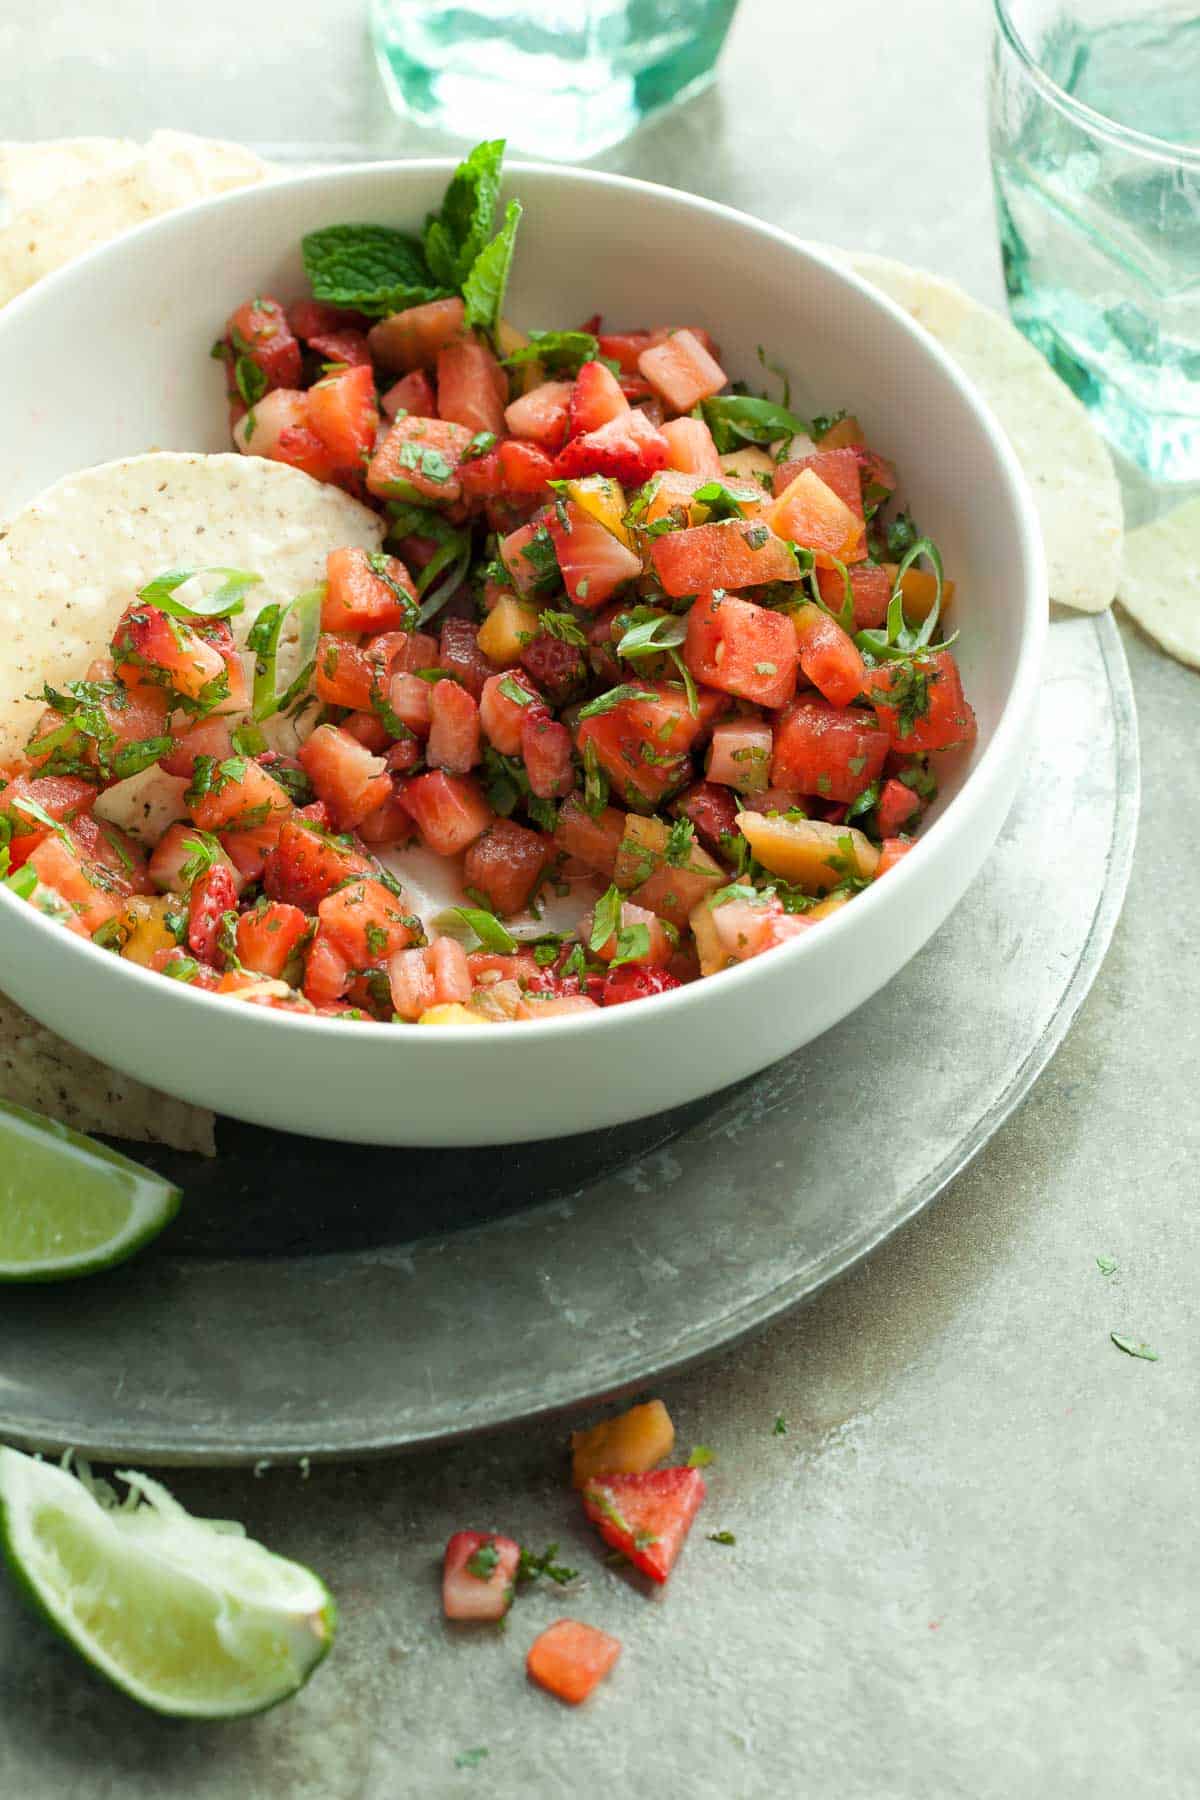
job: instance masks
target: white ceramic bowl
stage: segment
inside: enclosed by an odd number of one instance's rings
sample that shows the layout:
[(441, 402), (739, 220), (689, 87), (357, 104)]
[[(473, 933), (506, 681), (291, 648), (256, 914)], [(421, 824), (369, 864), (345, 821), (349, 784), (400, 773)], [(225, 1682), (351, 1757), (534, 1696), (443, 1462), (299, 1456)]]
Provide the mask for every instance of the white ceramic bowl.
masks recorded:
[[(981, 729), (971, 760), (948, 786), (916, 848), (892, 874), (800, 940), (686, 989), (583, 1019), (465, 1029), (413, 1029), (300, 1018), (212, 999), (91, 947), (0, 890), (0, 983), (37, 1018), (102, 1059), (165, 1090), (237, 1116), (302, 1133), (398, 1145), (496, 1144), (603, 1127), (685, 1103), (760, 1069), (823, 1032), (869, 998), (923, 945), (963, 894), (993, 844), (1015, 794), (1034, 702), (1048, 607), (1040, 537), (1030, 497), (1006, 441), (985, 406), (931, 339), (891, 302), (783, 233), (697, 197), (594, 172), (516, 165), (505, 184), (526, 206), (507, 314), (526, 328), (570, 325), (600, 310), (615, 328), (677, 319), (710, 328), (731, 374), (754, 381), (760, 343), (793, 372), (798, 411), (854, 410), (876, 446), (899, 465), (905, 496), (959, 584), (957, 653)], [(299, 238), (317, 226), (356, 219), (416, 226), (438, 204), (452, 164), (442, 160), (336, 169), (231, 194), (148, 225), (53, 276), (0, 314), (0, 361), (6, 386), (0, 462), (0, 519), (59, 476), (89, 464), (151, 449), (227, 449), (222, 387), (207, 351), (232, 306), (258, 290), (290, 299), (303, 292)]]

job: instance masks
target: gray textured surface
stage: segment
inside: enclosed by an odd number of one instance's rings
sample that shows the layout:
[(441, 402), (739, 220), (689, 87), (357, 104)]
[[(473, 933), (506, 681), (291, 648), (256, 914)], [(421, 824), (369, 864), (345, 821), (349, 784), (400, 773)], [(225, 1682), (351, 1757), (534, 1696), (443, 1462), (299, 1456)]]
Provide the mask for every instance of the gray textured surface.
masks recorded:
[[(340, 1650), (298, 1701), (260, 1720), (213, 1732), (147, 1719), (101, 1689), (0, 1597), (0, 1793), (83, 1800), (386, 1800), (476, 1792), (492, 1800), (627, 1791), (747, 1800), (793, 1794), (853, 1800), (1077, 1800), (1174, 1800), (1195, 1788), (1197, 1635), (1191, 1516), (1198, 1475), (1195, 1209), (1198, 946), (1194, 926), (1200, 800), (1193, 777), (1197, 679), (1134, 636), (1128, 644), (1140, 703), (1146, 801), (1130, 899), (1105, 969), (1073, 1032), (1025, 1106), (934, 1209), (806, 1311), (714, 1365), (663, 1387), (684, 1441), (715, 1446), (708, 1524), (738, 1533), (733, 1550), (695, 1538), (667, 1595), (650, 1600), (596, 1561), (561, 1486), (561, 1436), (549, 1427), (372, 1468), (178, 1477), (179, 1493), (197, 1508), (241, 1516), (273, 1545), (322, 1569), (344, 1607)], [(736, 27), (721, 87), (608, 162), (696, 188), (810, 235), (929, 262), (990, 299), (998, 292), (980, 106), (984, 6), (923, 0), (901, 11), (860, 0), (830, 10), (751, 0)], [(158, 121), (240, 135), (404, 144), (404, 130), (380, 131), (355, 8), (269, 0), (252, 15), (224, 0), (167, 23), (151, 2), (45, 8), (9, 0), (0, 21), (0, 129), (18, 133), (145, 129)], [(570, 1609), (624, 1636), (625, 1658), (588, 1710), (571, 1716), (522, 1684), (519, 1659), (558, 1603), (536, 1595), (522, 1602), (503, 1638), (450, 1632), (438, 1622), (435, 1560), (448, 1528), (467, 1521), (561, 1542), (590, 1578)], [(1107, 1342), (1112, 1328), (1150, 1340), (1160, 1363), (1131, 1362)], [(480, 1744), (491, 1753), (475, 1770), (455, 1770), (455, 1753)], [(1102, 1251), (1121, 1263), (1107, 1282), (1093, 1260)]]

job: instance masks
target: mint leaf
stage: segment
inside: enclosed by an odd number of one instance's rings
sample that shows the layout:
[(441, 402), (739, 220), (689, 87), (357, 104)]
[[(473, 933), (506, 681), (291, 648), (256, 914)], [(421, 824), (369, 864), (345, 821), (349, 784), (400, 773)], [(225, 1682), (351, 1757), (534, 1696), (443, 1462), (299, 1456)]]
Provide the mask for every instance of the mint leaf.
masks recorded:
[(324, 228), (307, 235), (302, 242), (303, 263), (315, 300), (381, 317), (445, 296), (449, 289), (436, 281), (430, 271), (418, 239), (386, 226), (367, 224), (343, 224)]
[(501, 316), (522, 208), (519, 201), (513, 200), (508, 205), (500, 232), (478, 255), (461, 287), (466, 310), (465, 319), (466, 326), (492, 331)]
[(462, 288), (476, 260), (492, 234), (506, 140), (498, 139), (480, 142), (457, 168), (446, 190), (440, 213), (428, 215), (423, 237), (423, 255), (434, 278), (455, 289)]
[(575, 376), (584, 362), (597, 360), (599, 349), (598, 341), (593, 334), (579, 330), (533, 331), (529, 333), (529, 342), (504, 359), (506, 367), (518, 367), (534, 362), (542, 363), (547, 373)]
[(708, 425), (720, 454), (729, 454), (745, 443), (764, 444), (785, 436), (808, 432), (808, 424), (784, 407), (768, 400), (748, 395), (726, 395), (703, 401), (701, 407), (703, 418)]

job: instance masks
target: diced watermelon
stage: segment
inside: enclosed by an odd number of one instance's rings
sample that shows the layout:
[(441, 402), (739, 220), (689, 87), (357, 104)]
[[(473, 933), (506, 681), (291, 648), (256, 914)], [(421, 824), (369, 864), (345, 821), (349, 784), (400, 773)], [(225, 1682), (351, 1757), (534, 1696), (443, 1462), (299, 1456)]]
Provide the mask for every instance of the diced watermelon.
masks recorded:
[(351, 973), (350, 963), (325, 931), (318, 927), (306, 954), (303, 988), (306, 999), (319, 1008), (335, 1004), (343, 997), (349, 984)]
[(310, 929), (310, 919), (296, 906), (264, 899), (249, 911), (241, 914), (237, 928), (237, 956), (246, 969), (274, 978), (281, 978), (290, 958), (304, 941)]
[(47, 833), (26, 858), (26, 865), (36, 873), (39, 882), (59, 896), (87, 934), (93, 934), (120, 910), (122, 895), (120, 889), (103, 866), (88, 861), (74, 842), (55, 833)]
[(388, 966), (391, 995), (394, 1011), (412, 1023), (433, 1005), (463, 1003), (470, 997), (472, 985), (471, 971), (465, 950), (456, 940), (439, 936), (428, 946), (401, 950), (390, 958)]
[(674, 598), (716, 588), (732, 590), (775, 581), (799, 581), (801, 571), (789, 546), (759, 521), (730, 519), (667, 533), (653, 541), (650, 554), (664, 591)]
[(269, 297), (261, 296), (238, 307), (227, 322), (226, 335), (230, 350), (227, 357), (231, 379), (231, 392), (237, 391), (233, 376), (239, 356), (248, 356), (266, 378), (269, 389), (298, 388), (301, 375), (301, 351), (280, 303)]
[[(773, 531), (781, 537), (812, 551), (819, 566), (832, 566), (833, 558), (849, 564), (866, 556), (865, 534), (862, 517), (861, 500), (857, 513), (809, 466), (805, 466), (793, 479), (769, 508), (765, 516)], [(847, 452), (830, 453), (840, 456)]]
[(555, 842), (566, 856), (575, 858), (607, 879), (612, 879), (625, 826), (625, 814), (615, 807), (607, 806), (594, 815), (588, 811), (579, 797), (570, 795), (560, 808), (554, 834)]
[(870, 671), (867, 690), (881, 727), (897, 749), (911, 753), (946, 749), (973, 741), (977, 728), (974, 713), (964, 697), (960, 674), (952, 652), (944, 649), (910, 661), (888, 662)]
[(771, 709), (781, 707), (794, 693), (799, 662), (796, 634), (789, 618), (734, 595), (701, 594), (690, 610), (683, 654), (685, 663), (697, 681)]
[(677, 414), (688, 413), (701, 401), (720, 392), (728, 378), (719, 364), (692, 330), (683, 327), (658, 344), (647, 347), (638, 356), (638, 370), (661, 397), (669, 410)]
[[(527, 705), (535, 705), (545, 711), (543, 698), (530, 678), (519, 670), (490, 675), (483, 685), (480, 701), (480, 713), (482, 728), (493, 747), (505, 755), (514, 756), (520, 753), (521, 732)], [(514, 691), (530, 695), (528, 704), (512, 698)]]
[(707, 764), (707, 775), (710, 782), (723, 784), (745, 794), (761, 793), (767, 788), (773, 744), (771, 726), (765, 721), (746, 718), (724, 721), (714, 729)]
[(706, 1483), (697, 1468), (667, 1468), (638, 1474), (611, 1474), (591, 1478), (581, 1493), (585, 1511), (606, 1542), (627, 1556), (639, 1570), (657, 1582), (666, 1582), (706, 1493)]
[(641, 557), (575, 502), (570, 500), (551, 511), (546, 522), (568, 594), (576, 604), (592, 610), (604, 605), (623, 584), (642, 575)]
[(226, 664), (219, 650), (205, 640), (184, 621), (170, 617), (155, 606), (139, 602), (128, 607), (119, 619), (110, 648), (119, 671), (127, 671), (132, 682), (146, 682), (164, 686), (187, 699), (199, 700), (225, 677)]
[(522, 722), (521, 739), (521, 753), (533, 794), (544, 799), (563, 797), (575, 786), (572, 737), (566, 725), (550, 718), (546, 711), (527, 708)]
[(434, 685), (430, 694), (430, 727), (426, 751), (426, 761), (431, 768), (440, 768), (454, 774), (465, 774), (482, 760), (479, 706), (470, 692), (456, 681), (444, 680)]
[(391, 781), (383, 760), (373, 755), (351, 736), (335, 725), (321, 725), (306, 739), (299, 752), (299, 759), (319, 797), (327, 807), (335, 827), (341, 831), (351, 830), (391, 796)]
[(207, 763), (197, 760), (185, 803), (195, 823), (204, 831), (243, 830), (268, 823), (273, 816), (285, 817), (294, 809), (287, 792), (255, 762), (241, 755), (219, 762)]
[(548, 453), (537, 445), (514, 438), (502, 442), (495, 453), (498, 460), (501, 490), (511, 500), (520, 502), (546, 499), (548, 492), (547, 485), (553, 474), (553, 463)]
[(771, 777), (773, 785), (806, 794), (815, 794), (836, 802), (851, 802), (879, 776), (889, 747), (889, 737), (866, 708), (836, 708), (823, 701), (799, 698), (791, 703), (776, 722)]
[[(93, 784), (75, 776), (32, 776), (21, 774), (0, 790), (0, 820), (4, 821), (12, 835), (9, 846), (11, 868), (19, 868), (27, 860), (31, 852), (50, 832), (52, 828), (38, 821), (35, 810), (43, 812), (58, 823), (64, 823), (90, 812), (97, 796), (97, 789)], [(25, 810), (18, 802), (24, 802), (30, 810)]]
[(381, 410), (387, 418), (393, 419), (403, 412), (431, 418), (438, 416), (436, 391), (428, 375), (422, 369), (403, 376), (381, 396)]
[[(886, 568), (881, 565), (858, 563), (849, 568), (854, 629), (879, 628), (885, 624), (892, 588), (892, 580)], [(840, 615), (844, 605), (845, 591), (841, 573), (835, 569), (816, 567), (815, 574), (821, 599), (830, 610)]]
[(309, 424), (328, 449), (337, 468), (358, 471), (364, 456), (373, 450), (379, 419), (373, 371), (369, 362), (325, 377), (308, 390)]
[(317, 480), (328, 481), (337, 471), (338, 463), (323, 439), (317, 434), (311, 422), (307, 392), (281, 388), (268, 393), (234, 427), (233, 436), (238, 448), (245, 453), (283, 462), (300, 469)]
[(490, 676), (497, 672), (496, 666), (480, 648), (477, 639), (477, 628), (472, 619), (450, 616), (442, 623), (437, 665), (453, 674), (476, 700), (481, 697), (484, 685)]
[(486, 431), (499, 438), (506, 431), (504, 402), (507, 397), (507, 379), (492, 351), (480, 339), (463, 337), (441, 348), (437, 358), (437, 391), (439, 416), (463, 427), (472, 435)]
[(467, 849), (462, 877), (466, 886), (483, 894), (494, 911), (502, 917), (523, 911), (536, 887), (549, 859), (547, 841), (541, 836), (509, 819), (499, 818)]
[(700, 722), (690, 714), (684, 690), (661, 683), (637, 683), (638, 691), (652, 697), (645, 700), (622, 700), (604, 712), (581, 720), (576, 735), (581, 752), (589, 742), (618, 794), (637, 810), (653, 804), (688, 777), (692, 769), (686, 753), (700, 729)]
[(907, 828), (913, 825), (921, 810), (922, 802), (916, 793), (903, 782), (895, 778), (884, 780), (876, 807), (876, 820), (879, 833), (882, 839), (894, 838)]
[(722, 473), (721, 462), (709, 427), (703, 421), (689, 417), (681, 417), (670, 420), (662, 426), (662, 434), (668, 443), (668, 466), (674, 470), (708, 479), (720, 479)]
[(359, 970), (377, 965), (414, 942), (416, 922), (406, 908), (383, 883), (371, 877), (364, 877), (348, 883), (322, 899), (317, 906), (321, 929), (354, 969)]
[(878, 880), (883, 875), (893, 868), (915, 847), (912, 841), (898, 837), (883, 839), (880, 857), (876, 866), (874, 879)]
[(453, 297), (411, 307), (378, 322), (368, 332), (368, 341), (372, 356), (383, 369), (402, 372), (435, 367), (439, 351), (465, 333), (465, 307), (461, 298)]
[(471, 776), (453, 775), (438, 770), (410, 779), (404, 790), (404, 803), (412, 814), (425, 844), (440, 855), (454, 855), (468, 847), (491, 824), (493, 815), (475, 779)]
[(398, 630), (414, 621), (417, 603), (411, 577), (401, 560), (392, 556), (373, 557), (360, 548), (349, 547), (329, 552), (326, 565), (326, 591), (321, 614), (323, 629), (328, 632), (382, 633)]
[(395, 497), (448, 506), (461, 499), (462, 490), (457, 471), (460, 460), (473, 435), (464, 427), (448, 421), (407, 415), (397, 418), (368, 465), (367, 486), (372, 493), (383, 498)]
[[(160, 892), (186, 893), (190, 887), (189, 868), (193, 875), (202, 864), (212, 848), (204, 843), (196, 826), (176, 821), (168, 827), (159, 840), (149, 859), (148, 872), (153, 887)], [(235, 865), (222, 848), (217, 859), (234, 873)], [(240, 888), (243, 879), (238, 871), (236, 885)]]
[(827, 700), (836, 705), (848, 705), (859, 697), (867, 682), (867, 673), (863, 659), (853, 640), (843, 628), (813, 603), (805, 603), (790, 609), (789, 613), (799, 647), (801, 669), (807, 679)]

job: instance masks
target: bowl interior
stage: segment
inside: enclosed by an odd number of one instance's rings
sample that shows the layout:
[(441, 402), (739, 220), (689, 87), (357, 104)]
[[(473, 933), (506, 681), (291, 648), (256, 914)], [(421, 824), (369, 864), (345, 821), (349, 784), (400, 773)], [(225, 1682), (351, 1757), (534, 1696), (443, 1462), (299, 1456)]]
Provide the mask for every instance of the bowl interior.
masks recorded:
[[(1012, 686), (1024, 629), (1020, 589), (1014, 590), (1014, 519), (996, 483), (994, 450), (959, 377), (900, 312), (783, 235), (688, 195), (585, 172), (517, 165), (507, 179), (526, 207), (506, 312), (522, 328), (573, 326), (599, 310), (613, 328), (670, 322), (701, 323), (717, 337), (727, 372), (757, 388), (774, 382), (759, 366), (758, 346), (790, 372), (795, 411), (854, 410), (877, 448), (899, 465), (904, 501), (942, 548), (947, 570), (960, 583), (955, 608), (965, 682), (981, 724), (976, 759), (992, 735)], [(6, 381), (6, 430), (0, 446), (0, 518), (67, 471), (152, 448), (188, 450), (229, 448), (221, 379), (207, 352), (233, 305), (256, 291), (291, 299), (304, 291), (299, 239), (317, 226), (351, 219), (415, 228), (441, 198), (450, 165), (440, 162), (336, 170), (239, 193), (160, 221), (99, 251), (7, 309), (0, 322)], [(945, 784), (943, 806), (964, 779), (960, 769)]]

